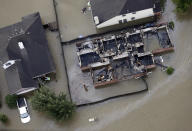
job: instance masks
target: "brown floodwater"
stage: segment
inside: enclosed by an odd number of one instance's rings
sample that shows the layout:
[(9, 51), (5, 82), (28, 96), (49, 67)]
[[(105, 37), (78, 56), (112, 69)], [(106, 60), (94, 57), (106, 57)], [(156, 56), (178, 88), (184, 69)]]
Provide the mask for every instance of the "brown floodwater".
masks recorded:
[[(68, 125), (70, 130), (83, 131), (92, 130), (115, 131), (120, 130), (125, 131), (129, 130), (134, 131), (176, 131), (180, 130), (191, 131), (192, 129), (191, 120), (192, 122), (192, 114), (191, 116), (192, 105), (190, 101), (192, 97), (191, 93), (192, 89), (192, 69), (191, 71), (192, 63), (192, 40), (191, 36), (192, 30), (192, 16), (190, 13), (185, 16), (179, 17), (173, 12), (175, 6), (169, 1), (168, 1), (165, 12), (161, 21), (169, 21), (173, 20), (175, 23), (175, 30), (170, 32), (171, 39), (175, 46), (175, 52), (167, 55), (163, 56), (165, 65), (173, 66), (175, 69), (174, 75), (168, 76), (158, 68), (148, 79), (149, 86), (150, 88), (148, 92), (112, 100), (101, 104), (88, 107), (85, 107), (78, 109), (78, 112), (74, 119)], [(92, 123), (88, 123), (87, 119), (94, 116), (98, 117), (98, 122)]]
[[(168, 76), (158, 68), (148, 77), (149, 91), (147, 92), (111, 100), (100, 104), (78, 108), (77, 111), (72, 119), (61, 124), (57, 123), (49, 118), (32, 110), (31, 111), (31, 123), (24, 125), (20, 123), (17, 110), (8, 110), (5, 106), (0, 111), (7, 113), (12, 121), (9, 126), (0, 125), (0, 129), (20, 129), (25, 130), (29, 129), (34, 130), (45, 130), (86, 131), (115, 131), (119, 130), (124, 131), (130, 130), (131, 131), (192, 131), (192, 106), (191, 102), (192, 96), (191, 94), (192, 90), (192, 69), (191, 71), (192, 63), (192, 14), (188, 14), (179, 18), (173, 11), (175, 7), (170, 0), (168, 0), (161, 22), (173, 20), (175, 23), (175, 30), (170, 32), (171, 39), (175, 46), (175, 52), (163, 56), (164, 62), (166, 65), (173, 66), (175, 69), (174, 75)], [(87, 120), (91, 117), (97, 117), (99, 121), (90, 124)], [(60, 86), (62, 86), (62, 82), (66, 83), (66, 77), (61, 77), (64, 71), (59, 74), (61, 81)], [(34, 3), (30, 5), (36, 7), (41, 5), (44, 6), (42, 2), (34, 4)], [(4, 90), (5, 83), (1, 83), (0, 88)], [(50, 10), (51, 6), (45, 7), (42, 10)], [(24, 10), (28, 10), (29, 13), (32, 10), (26, 6)], [(55, 61), (62, 64), (62, 60), (58, 59)], [(24, 13), (19, 8), (20, 14)], [(4, 81), (2, 76), (0, 82)], [(67, 86), (63, 84), (63, 89)], [(3, 7), (0, 10), (5, 11)], [(6, 24), (6, 20), (2, 21)], [(57, 35), (53, 35), (55, 39)], [(10, 17), (9, 20), (14, 19)], [(47, 14), (43, 11), (45, 13), (44, 18)], [(0, 2), (6, 0), (0, 0)], [(72, 3), (75, 0), (71, 0)], [(58, 42), (56, 46), (59, 46)], [(54, 49), (57, 50), (62, 51), (59, 49)]]

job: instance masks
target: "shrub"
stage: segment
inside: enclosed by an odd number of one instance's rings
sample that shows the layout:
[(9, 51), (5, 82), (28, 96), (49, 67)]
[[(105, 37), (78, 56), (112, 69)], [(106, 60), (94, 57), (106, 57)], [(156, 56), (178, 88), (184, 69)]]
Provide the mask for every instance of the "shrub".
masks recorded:
[(172, 21), (168, 23), (168, 27), (173, 30), (175, 26), (174, 22)]
[(176, 11), (179, 13), (184, 13), (188, 11), (188, 10), (192, 5), (192, 0), (172, 0), (174, 4), (175, 2), (176, 6)]
[(46, 87), (42, 87), (37, 91), (35, 91), (33, 96), (31, 98), (31, 102), (33, 109), (39, 111), (44, 112), (49, 115), (56, 119), (57, 120), (65, 120), (71, 118), (73, 113), (75, 109), (75, 105), (69, 101), (67, 100), (66, 95), (65, 96), (62, 92), (59, 96), (57, 96), (47, 88)]
[(9, 108), (16, 108), (17, 107), (16, 102), (16, 101), (18, 97), (17, 95), (8, 95), (5, 97), (5, 101)]
[(8, 122), (8, 118), (5, 114), (1, 114), (0, 112), (0, 121), (3, 123), (7, 123)]
[(168, 75), (169, 75), (173, 74), (174, 70), (174, 68), (170, 67), (168, 67), (166, 71)]

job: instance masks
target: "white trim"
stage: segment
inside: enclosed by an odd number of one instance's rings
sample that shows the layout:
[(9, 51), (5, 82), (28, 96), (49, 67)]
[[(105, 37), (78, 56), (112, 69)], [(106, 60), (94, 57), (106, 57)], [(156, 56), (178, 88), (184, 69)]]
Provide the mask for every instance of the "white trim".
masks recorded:
[(152, 53), (150, 52), (147, 52), (143, 53), (139, 53), (137, 54), (139, 58), (140, 57), (147, 56), (148, 55), (152, 55)]
[(38, 88), (31, 88), (17, 93), (15, 94), (18, 95), (19, 95), (27, 93), (37, 89)]
[(116, 60), (128, 57), (129, 56), (128, 52), (124, 52), (121, 54), (117, 55), (113, 57), (113, 60)]
[(94, 52), (92, 49), (88, 48), (89, 49), (84, 49), (79, 52), (77, 52), (77, 54), (78, 56), (91, 53)]
[(91, 67), (94, 68), (108, 65), (110, 64), (109, 60), (105, 61), (107, 62), (98, 62), (91, 64)]

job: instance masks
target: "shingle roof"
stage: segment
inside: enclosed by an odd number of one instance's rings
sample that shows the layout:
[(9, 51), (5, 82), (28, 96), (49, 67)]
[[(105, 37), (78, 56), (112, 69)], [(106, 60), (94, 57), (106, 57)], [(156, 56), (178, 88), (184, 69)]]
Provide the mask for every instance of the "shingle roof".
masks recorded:
[[(154, 6), (154, 4), (157, 4), (158, 7), (159, 0), (90, 0), (91, 4), (93, 16), (98, 16), (99, 18), (100, 23), (101, 23), (110, 19), (116, 16), (129, 13), (132, 12), (133, 12), (155, 7)], [(157, 10), (153, 10), (158, 12), (159, 10), (159, 9)]]
[[(30, 15), (31, 17), (25, 17), (24, 16), (22, 24), (24, 28), (24, 34), (22, 34), (12, 38), (9, 42), (8, 49), (7, 47), (8, 54), (10, 59), (22, 59), (22, 63), (31, 74), (33, 78), (50, 72), (54, 72), (55, 70), (52, 59), (50, 54), (44, 30), (42, 26), (41, 21), (39, 14), (34, 14), (35, 18), (33, 19), (30, 18), (34, 16), (32, 15)], [(18, 42), (23, 42), (25, 49), (21, 50), (18, 45)]]
[(6, 69), (5, 74), (7, 81), (9, 89), (10, 94), (16, 94), (20, 92), (21, 90), (23, 91), (29, 88), (37, 88), (38, 86), (37, 82), (34, 80), (32, 78), (28, 72), (26, 72), (26, 71), (23, 67), (20, 60), (19, 60), (15, 62), (15, 64), (10, 67)]
[[(19, 62), (17, 62), (13, 65), (7, 69), (5, 70), (6, 78), (7, 76), (8, 85), (11, 90), (11, 92), (18, 92), (15, 90), (24, 90), (21, 88), (26, 88), (37, 87), (37, 83), (32, 79), (42, 75), (47, 74), (53, 72), (55, 72), (55, 68), (48, 46), (48, 42), (47, 42), (44, 30), (42, 26), (41, 19), (39, 13), (35, 13), (28, 16), (22, 18), (22, 21), (13, 25), (0, 29), (0, 34), (4, 35), (0, 39), (0, 47), (4, 48), (0, 50), (0, 59), (1, 59), (5, 62), (9, 60), (19, 60)], [(20, 48), (18, 44), (21, 41), (24, 47), (25, 48), (21, 49)], [(10, 83), (10, 78), (16, 80)], [(17, 86), (16, 88), (14, 85), (15, 83)]]

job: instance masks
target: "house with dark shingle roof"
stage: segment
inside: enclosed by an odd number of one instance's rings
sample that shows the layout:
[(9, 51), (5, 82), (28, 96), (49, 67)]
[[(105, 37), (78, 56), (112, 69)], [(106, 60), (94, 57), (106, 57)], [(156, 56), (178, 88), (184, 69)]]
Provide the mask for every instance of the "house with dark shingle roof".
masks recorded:
[(48, 46), (48, 42), (46, 38), (45, 32), (42, 25), (41, 18), (39, 13), (35, 13), (30, 15), (29, 15), (22, 18), (22, 21), (17, 23), (0, 29), (0, 60), (4, 63), (2, 67), (3, 67), (7, 81), (10, 94), (15, 94), (20, 95), (34, 90), (38, 88), (38, 83), (37, 78), (44, 76), (51, 73), (55, 73), (55, 66)]
[(154, 18), (158, 13), (159, 15), (161, 11), (160, 4), (160, 0), (90, 0), (90, 2), (93, 18), (97, 28), (102, 28), (115, 25), (122, 24), (130, 23), (134, 24), (136, 21), (148, 18)]

